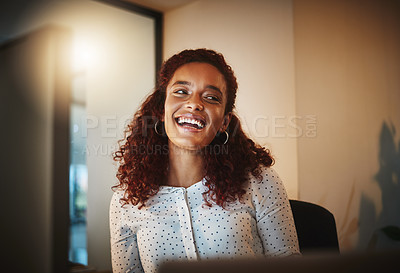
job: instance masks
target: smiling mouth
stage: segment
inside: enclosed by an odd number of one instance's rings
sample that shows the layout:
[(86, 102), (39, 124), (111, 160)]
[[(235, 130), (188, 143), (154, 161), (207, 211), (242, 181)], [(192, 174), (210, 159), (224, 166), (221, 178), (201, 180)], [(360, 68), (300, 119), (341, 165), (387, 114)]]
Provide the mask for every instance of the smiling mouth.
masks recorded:
[(176, 120), (177, 124), (182, 127), (188, 127), (198, 129), (203, 129), (205, 125), (205, 122), (196, 119), (184, 117), (177, 117)]

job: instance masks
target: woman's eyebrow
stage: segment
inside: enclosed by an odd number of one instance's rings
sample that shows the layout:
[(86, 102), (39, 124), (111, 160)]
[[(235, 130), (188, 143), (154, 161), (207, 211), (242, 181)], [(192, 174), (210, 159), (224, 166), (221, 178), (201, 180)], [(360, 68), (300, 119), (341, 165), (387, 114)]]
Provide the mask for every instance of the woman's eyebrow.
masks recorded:
[[(185, 85), (190, 86), (191, 84), (190, 82), (186, 81), (181, 81), (179, 80), (175, 82), (171, 85), (173, 86), (178, 85)], [(217, 87), (213, 85), (207, 85), (206, 88), (214, 90), (220, 93), (221, 96), (223, 96), (223, 94), (221, 90)]]
[(186, 81), (176, 81), (176, 82), (172, 84), (172, 86), (177, 85), (186, 85), (190, 86), (191, 85), (190, 82)]

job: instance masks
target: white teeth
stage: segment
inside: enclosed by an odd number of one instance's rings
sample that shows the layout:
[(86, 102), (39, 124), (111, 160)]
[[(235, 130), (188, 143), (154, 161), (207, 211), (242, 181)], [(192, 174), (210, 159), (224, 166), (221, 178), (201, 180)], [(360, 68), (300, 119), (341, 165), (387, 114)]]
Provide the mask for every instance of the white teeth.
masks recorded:
[(197, 125), (199, 128), (203, 128), (205, 126), (200, 121), (193, 119), (181, 117), (178, 118), (178, 123), (180, 124), (185, 123), (189, 123)]

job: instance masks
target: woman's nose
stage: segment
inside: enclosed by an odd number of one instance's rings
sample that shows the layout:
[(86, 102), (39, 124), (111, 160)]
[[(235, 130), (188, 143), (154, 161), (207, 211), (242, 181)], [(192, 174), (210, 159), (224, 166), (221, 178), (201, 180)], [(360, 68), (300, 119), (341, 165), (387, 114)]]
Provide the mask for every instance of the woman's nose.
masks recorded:
[(188, 101), (186, 107), (192, 110), (198, 111), (202, 111), (204, 108), (203, 102), (202, 102), (201, 98), (200, 98), (196, 96), (192, 96)]

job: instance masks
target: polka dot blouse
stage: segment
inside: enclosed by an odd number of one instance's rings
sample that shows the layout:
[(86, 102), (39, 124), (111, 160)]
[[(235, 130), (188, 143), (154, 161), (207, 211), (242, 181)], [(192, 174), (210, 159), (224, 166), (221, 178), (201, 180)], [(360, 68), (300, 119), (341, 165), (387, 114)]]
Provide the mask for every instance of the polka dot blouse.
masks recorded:
[(217, 205), (211, 207), (203, 206), (204, 202), (202, 194), (207, 188), (203, 183), (205, 179), (187, 188), (180, 187), (162, 186), (157, 195), (150, 198), (145, 207), (139, 210), (136, 206), (128, 205), (121, 207), (120, 200), (123, 196), (122, 190), (115, 192), (111, 201), (110, 212), (111, 247), (113, 272), (156, 272), (159, 265), (164, 262), (174, 260), (198, 260), (242, 257), (273, 256), (286, 256), (299, 253), (298, 241), (293, 218), (286, 192), (281, 180), (272, 168), (263, 168), (263, 181), (259, 182), (251, 176), (246, 186), (247, 190), (242, 202), (237, 201), (227, 205), (225, 209)]

